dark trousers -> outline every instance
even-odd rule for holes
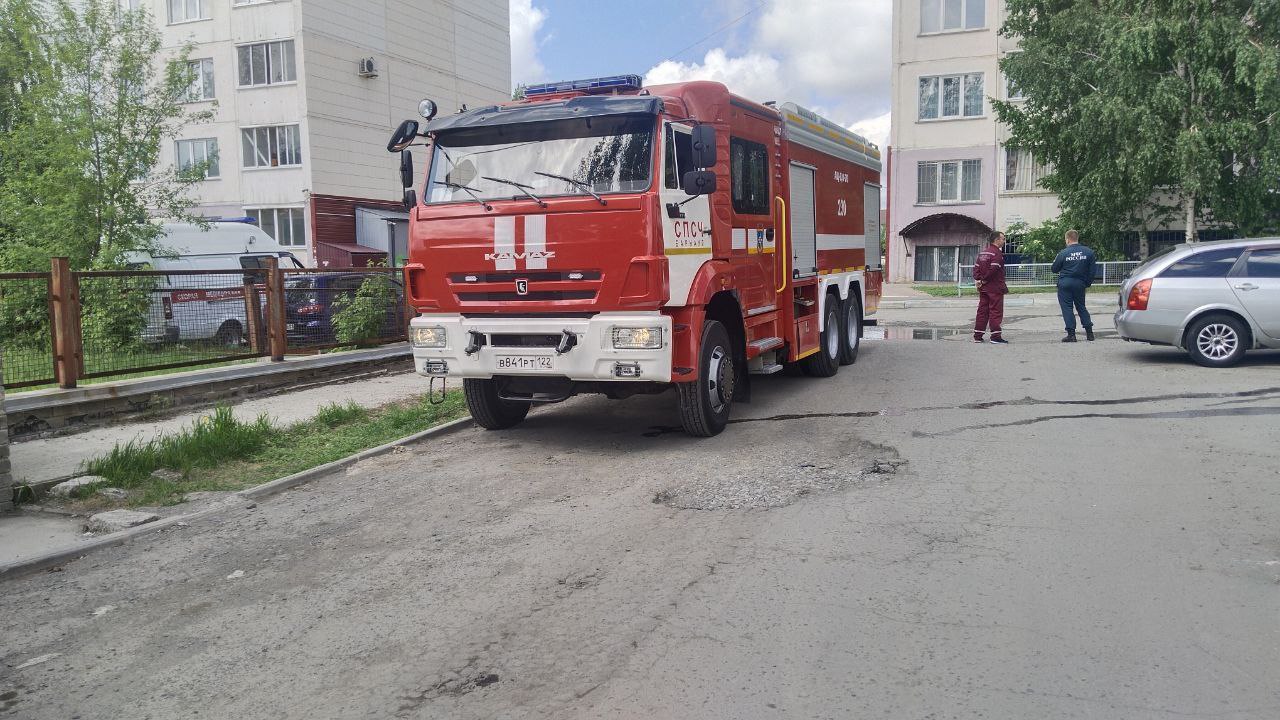
[[[979,301],[974,329],[974,339],[982,339],[985,331],[989,328],[993,339],[1001,338],[1001,327],[1003,318],[1004,294],[1000,292],[988,292],[979,290]]]
[[[1058,283],[1057,293],[1061,312],[1064,320],[1065,328],[1068,332],[1074,332],[1076,328],[1075,311],[1079,314],[1081,324],[1086,330],[1093,327],[1091,317],[1086,307],[1086,286],[1084,282],[1075,278],[1061,278]]]

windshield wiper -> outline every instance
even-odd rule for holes
[[[482,176],[483,179],[515,187],[530,198],[534,200],[541,208],[546,208],[548,204],[529,191],[533,186],[501,178],[486,176]]]
[[[538,171],[534,171],[535,174],[542,176],[567,182],[580,188],[589,194],[603,205],[607,205],[607,201],[592,189],[589,183],[571,177]]]
[[[492,206],[479,197],[476,193],[474,188],[460,184],[448,182],[438,182],[442,185],[451,188],[460,189],[466,191],[476,202],[480,204],[488,211],[492,211]]]

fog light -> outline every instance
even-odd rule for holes
[[[641,369],[639,363],[616,363],[614,367],[614,376],[620,378],[637,378],[641,376]]]
[[[448,371],[447,360],[428,360],[423,363],[423,373],[430,375],[447,375]]]
[[[647,327],[634,328],[620,327],[614,327],[612,332],[613,338],[613,348],[618,349],[659,349],[663,347],[663,333],[661,328]]]
[[[410,334],[411,341],[414,347],[427,348],[444,348],[446,345],[446,340],[447,336],[445,328],[441,326],[424,326],[420,327],[411,327]]]

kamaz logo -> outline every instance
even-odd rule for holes
[[[545,260],[554,258],[556,255],[555,251],[528,251],[524,252],[506,252],[488,253],[484,256],[486,261],[512,260]]]

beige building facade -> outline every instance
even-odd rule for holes
[[[125,7],[145,7],[161,29],[165,48],[172,54],[190,43],[189,58],[196,75],[190,101],[192,109],[213,111],[212,120],[191,125],[162,147],[161,166],[216,160],[196,192],[196,213],[209,217],[251,216],[281,243],[292,247],[307,264],[345,264],[358,242],[397,255],[396,243],[408,218],[402,210],[396,158],[385,151],[387,139],[400,120],[414,117],[420,99],[432,97],[444,112],[509,99],[511,90],[509,8],[505,0],[123,0]]]

